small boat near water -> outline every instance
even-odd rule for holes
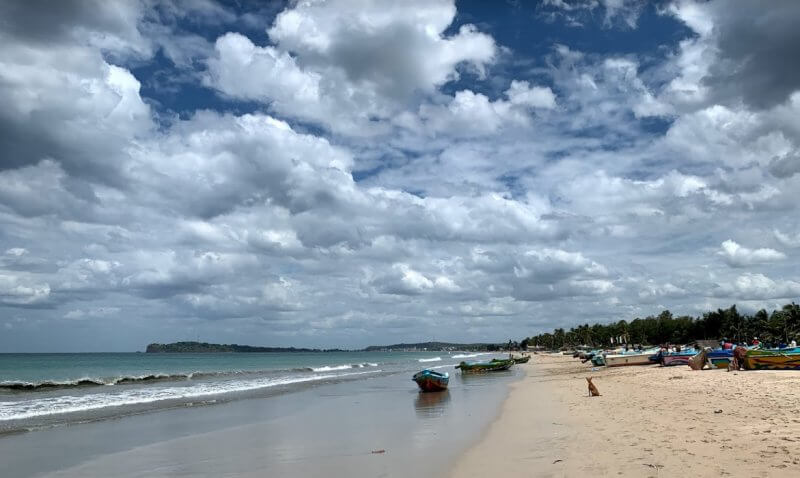
[[[462,362],[454,368],[459,369],[464,373],[480,373],[497,371],[508,370],[514,363],[514,359],[494,359],[489,362]]]
[[[425,369],[415,374],[412,378],[423,392],[430,392],[443,391],[447,389],[449,382],[449,373],[442,373],[427,369]]]
[[[526,356],[512,357],[513,360],[515,364],[526,363],[530,360],[530,355]]]

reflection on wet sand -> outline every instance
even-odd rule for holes
[[[497,371],[482,373],[461,373],[456,375],[463,385],[467,387],[478,386],[491,386],[498,381],[499,378],[504,377],[506,378],[515,376],[515,370],[505,370],[503,371]]]
[[[417,415],[421,418],[431,418],[441,416],[444,412],[450,399],[450,394],[449,390],[438,392],[419,392],[415,399],[414,404]]]

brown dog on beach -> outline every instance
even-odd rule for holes
[[[590,397],[601,396],[598,389],[597,388],[592,382],[592,377],[586,377],[586,379],[588,383],[588,388],[590,396]]]

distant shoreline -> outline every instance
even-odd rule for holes
[[[363,349],[349,350],[336,348],[332,349],[301,348],[291,347],[265,347],[234,344],[216,344],[191,341],[162,344],[158,343],[151,343],[146,348],[145,353],[313,353],[336,352],[383,352],[396,351],[400,352],[435,351],[472,351],[483,352],[500,350],[500,345],[487,343],[479,343],[465,344],[442,342],[405,343],[389,345],[369,346]]]

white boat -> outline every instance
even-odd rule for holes
[[[636,365],[647,365],[653,363],[648,359],[652,352],[645,352],[647,353],[631,354],[609,354],[605,356],[605,365],[609,367],[617,366]]]

